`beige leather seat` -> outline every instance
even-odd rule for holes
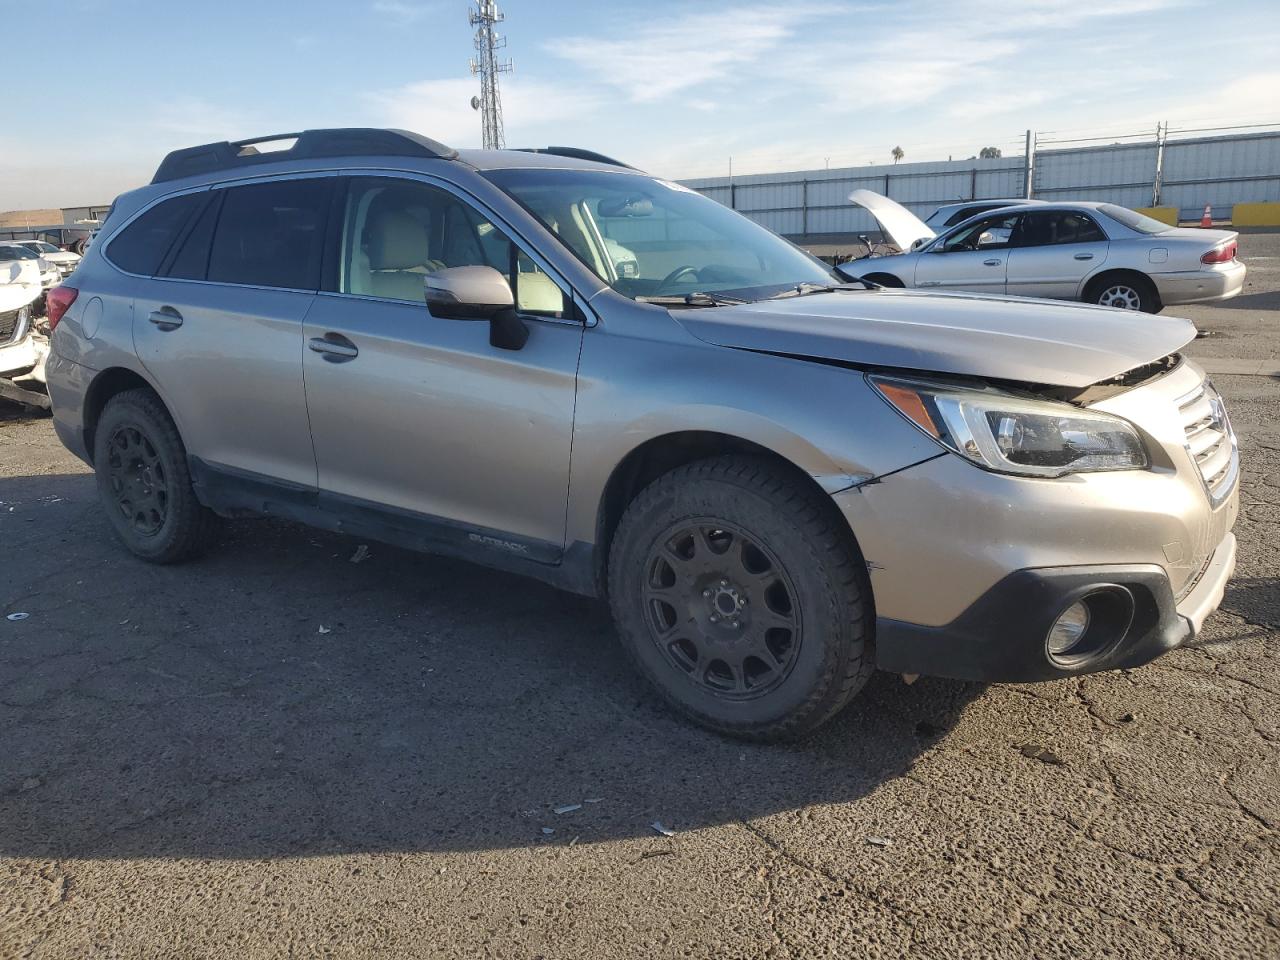
[[[424,301],[424,275],[440,266],[429,260],[429,237],[426,227],[411,215],[401,210],[389,210],[379,213],[371,213],[367,230],[368,242],[367,249],[370,272],[368,283],[369,293],[373,296],[412,301]]]

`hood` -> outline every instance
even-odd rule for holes
[[[43,253],[39,255],[50,262],[57,263],[77,263],[81,260],[81,255],[68,251],[60,251],[56,253]]]
[[[848,197],[851,202],[867,209],[876,219],[887,236],[903,251],[910,250],[912,243],[919,239],[931,239],[936,235],[934,231],[906,208],[884,196],[865,189],[859,189],[851,192]]]
[[[6,313],[31,303],[39,296],[40,288],[39,283],[26,283],[21,280],[23,272],[17,262],[0,262],[0,313]]]
[[[721,346],[879,367],[1080,388],[1105,380],[1172,353],[1194,339],[1196,330],[1190,321],[1089,305],[970,294],[931,293],[909,290],[850,290],[730,306],[673,310],[672,315],[696,338]]]

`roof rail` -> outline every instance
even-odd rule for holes
[[[591,150],[573,147],[555,146],[538,148],[515,148],[519,152],[540,153],[595,162],[632,169],[638,169],[631,165]]]
[[[256,164],[317,157],[398,156],[438,159],[455,159],[458,151],[441,143],[413,132],[396,129],[362,128],[333,128],[280,134],[233,142],[223,141],[171,151],[162,161],[151,182],[158,183],[216,171],[229,170]],[[255,145],[288,140],[295,142],[286,149],[259,152]]]

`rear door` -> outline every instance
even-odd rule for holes
[[[214,467],[315,490],[316,470],[308,424],[302,377],[303,321],[318,288],[332,178],[303,177],[273,179],[212,189],[197,195],[179,236],[155,269],[157,277],[138,286],[133,325],[136,351],[176,418],[190,453]],[[119,241],[113,239],[109,259]]]
[[[1011,236],[1018,220],[1017,214],[984,218],[953,232],[917,255],[914,285],[918,287],[1000,294],[1005,292],[1006,270]]]
[[[307,398],[323,503],[341,513],[373,508],[383,520],[424,536],[484,546],[536,560],[555,561],[563,549],[578,357],[583,333],[566,284],[547,273],[547,265],[510,240],[501,225],[450,186],[411,177],[350,177],[338,205],[342,219],[336,267],[306,321],[304,363]],[[522,350],[504,350],[491,345],[488,322],[433,318],[425,305],[424,278],[435,269],[488,264],[507,277],[530,335]]]
[[[1109,241],[1097,222],[1086,213],[1075,210],[1045,210],[1023,214],[1008,255],[1007,293],[1020,296],[1067,299],[1077,298],[1086,277],[1098,270],[1108,256]]]

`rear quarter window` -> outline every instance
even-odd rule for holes
[[[106,258],[121,269],[134,274],[154,275],[191,214],[199,206],[204,194],[194,193],[172,198],[155,205],[129,224],[107,245]]]

